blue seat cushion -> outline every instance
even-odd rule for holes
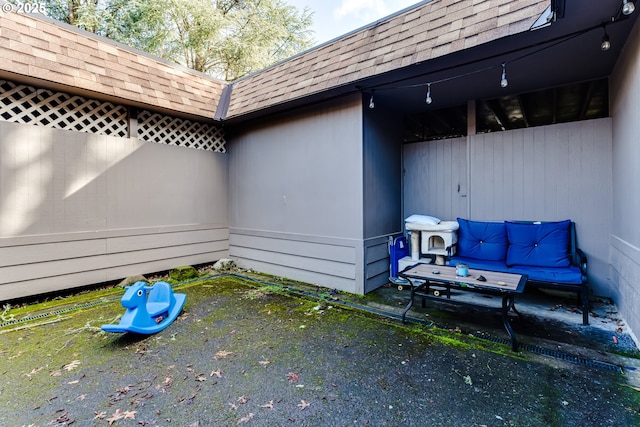
[[[570,263],[569,244],[570,220],[560,221],[561,222],[528,223],[506,222],[506,227],[509,243],[506,259],[507,266],[520,265],[546,267],[568,267]]]
[[[506,226],[504,222],[492,222],[474,221],[458,218],[457,220],[459,224],[457,250],[457,256],[481,260],[494,261],[504,261],[507,253],[508,244]]]
[[[500,272],[508,272],[508,268],[503,261],[496,261],[471,258],[456,256],[452,256],[449,261],[449,265],[455,267],[456,264],[461,263],[467,264],[471,269],[477,269]]]
[[[508,269],[508,273],[527,274],[529,280],[535,280],[547,282],[553,282],[567,284],[582,284],[582,274],[580,268],[576,266],[572,266],[559,268],[529,266],[515,265]]]

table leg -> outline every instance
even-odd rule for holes
[[[512,350],[517,352],[518,344],[517,339],[511,325],[509,321],[508,314],[509,310],[512,309],[519,314],[515,308],[514,303],[514,296],[503,296],[502,303],[502,309],[501,311],[503,324],[510,338]]]
[[[406,307],[404,309],[402,315],[402,321],[404,324],[405,320],[406,314],[409,311],[413,304],[414,296],[414,291],[415,287],[416,287],[413,279],[408,279],[410,286],[410,300]]]

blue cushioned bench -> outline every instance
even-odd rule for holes
[[[588,324],[589,312],[589,286],[587,280],[587,260],[585,254],[577,247],[576,240],[575,224],[569,220],[554,222],[513,221],[496,222],[482,221],[474,221],[458,218],[459,227],[456,248],[449,248],[448,264],[454,266],[459,263],[465,263],[471,268],[528,275],[527,286],[576,292],[582,309],[584,326]]]

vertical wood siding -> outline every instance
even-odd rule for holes
[[[402,147],[403,117],[388,106],[379,105],[374,109],[368,108],[368,96],[363,94],[364,113],[363,152],[363,217],[364,294],[388,283],[389,273],[388,237],[401,233],[403,228],[402,215],[402,161],[401,157]]]
[[[589,262],[589,277],[598,295],[611,296],[608,268],[609,245],[602,244],[610,239],[612,214],[612,146],[611,118],[469,136],[467,151],[465,138],[405,145],[403,152],[405,173],[404,182],[404,197],[405,215],[416,213],[430,214],[443,219],[454,219],[459,216],[477,220],[538,220],[549,221],[570,219],[576,222],[579,246],[586,252]],[[462,191],[457,192],[458,183]]]
[[[579,245],[585,252],[589,261],[589,279],[598,295],[611,296],[608,269],[609,247],[604,242],[608,242],[612,227],[612,147],[611,118],[600,119],[495,133],[476,135],[470,138],[470,218],[481,220],[541,220],[551,221],[569,219],[575,221]]]
[[[611,89],[611,108],[613,120],[612,128],[613,138],[613,217],[610,260],[612,273],[612,281],[615,289],[614,300],[631,329],[635,332],[637,338],[640,330],[640,228],[638,218],[640,209],[640,147],[638,134],[640,111],[640,26],[636,25],[628,39],[623,52],[610,79]],[[640,345],[640,340],[636,339],[636,343]]]
[[[294,112],[228,134],[230,219],[230,255],[244,266],[268,273],[352,292],[364,293],[362,243],[363,223],[362,186],[362,123],[361,102],[357,95]]]
[[[401,183],[401,146],[403,126],[402,116],[383,106],[379,106],[374,109],[364,108],[364,115],[363,168],[364,238],[367,239],[402,232],[401,209],[402,192]],[[363,100],[363,104],[367,105],[368,100]]]
[[[179,265],[209,262],[228,255],[227,186],[227,158],[222,154],[140,142],[134,139],[95,135],[16,123],[0,122],[0,300],[9,299],[118,279],[133,274],[142,274],[171,268]]]
[[[467,202],[468,190],[467,183],[466,138],[455,138],[444,140],[407,144],[403,145],[403,196],[403,219],[413,214],[425,214],[435,216],[444,220],[454,220],[458,217],[467,217]]]

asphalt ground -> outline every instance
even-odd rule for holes
[[[183,312],[167,329],[153,335],[109,334],[99,328],[104,323],[115,323],[124,311],[120,304],[121,289],[102,290],[4,310],[0,324],[0,426],[238,426],[354,426],[640,426],[640,393],[635,375],[638,360],[632,354],[616,355],[597,347],[587,348],[576,342],[563,347],[591,357],[598,354],[620,370],[578,363],[529,351],[512,352],[509,345],[477,337],[465,331],[467,325],[451,327],[427,319],[455,322],[453,314],[437,319],[433,311],[410,312],[413,321],[404,324],[393,317],[409,295],[390,288],[369,299],[298,286],[291,287],[277,280],[246,280],[228,275],[175,286],[176,291],[188,295]],[[537,330],[534,323],[528,327],[513,325],[523,342],[558,346],[555,338],[526,333],[528,329]],[[500,336],[500,322],[488,321],[487,335]],[[389,315],[371,313],[387,306]],[[464,312],[463,320],[474,323]]]

